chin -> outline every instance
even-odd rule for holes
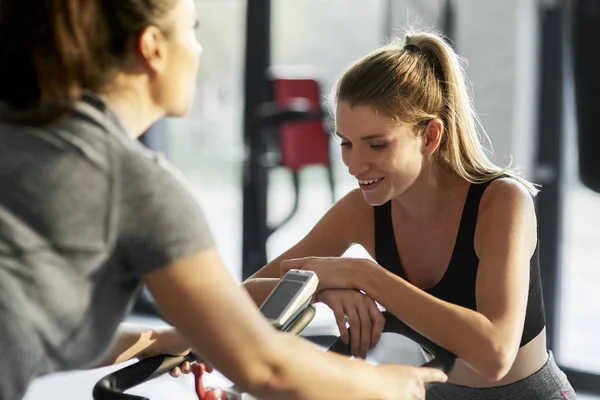
[[[367,193],[363,191],[362,194],[363,194],[363,198],[367,204],[373,207],[380,206],[390,201],[391,197],[386,195],[384,196],[374,193]]]
[[[173,101],[168,104],[166,116],[173,118],[185,117],[190,113],[194,100],[194,93],[188,93],[188,94],[177,97],[177,100]]]
[[[188,106],[174,106],[168,109],[167,114],[166,112],[166,117],[174,118],[178,118],[187,116],[189,113],[191,108],[188,104]]]

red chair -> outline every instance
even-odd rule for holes
[[[274,102],[277,108],[283,110],[301,105],[305,108],[317,111],[324,117],[317,119],[311,119],[283,122],[276,127],[276,132],[280,153],[280,161],[279,165],[291,171],[295,193],[293,210],[289,215],[279,226],[287,222],[293,215],[298,207],[300,187],[299,180],[299,174],[304,167],[316,165],[323,166],[327,175],[332,204],[335,200],[335,188],[330,153],[331,135],[327,132],[325,116],[328,114],[323,110],[320,84],[316,79],[287,77],[271,74]]]

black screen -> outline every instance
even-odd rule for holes
[[[267,300],[261,307],[261,311],[266,318],[271,319],[277,319],[296,295],[298,290],[302,287],[302,283],[284,280],[278,283],[278,285]]]

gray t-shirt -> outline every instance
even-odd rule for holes
[[[21,400],[33,378],[50,373],[85,367],[99,359],[108,348],[119,324],[126,317],[139,290],[139,277],[181,258],[211,247],[214,243],[202,210],[181,179],[166,162],[128,135],[116,116],[98,97],[87,94],[68,116],[42,129],[0,123],[0,400]]]

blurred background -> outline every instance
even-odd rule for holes
[[[198,33],[204,52],[194,108],[186,118],[160,121],[142,139],[146,145],[162,153],[184,173],[205,209],[221,253],[232,275],[240,281],[302,238],[333,202],[357,186],[342,164],[338,144],[328,136],[330,120],[326,99],[336,78],[348,64],[409,28],[432,28],[447,34],[457,52],[467,60],[466,71],[472,83],[475,107],[490,138],[498,164],[505,165],[512,159],[524,176],[543,186],[538,201],[542,269],[550,348],[583,399],[600,398],[600,247],[600,194],[596,193],[600,166],[582,166],[581,121],[576,110],[576,71],[588,71],[573,63],[573,4],[578,4],[590,18],[599,16],[597,1],[584,2],[515,0],[248,0],[196,0],[201,26]],[[26,399],[91,399],[92,385],[111,368],[46,377],[36,382]],[[132,391],[156,399],[194,399],[190,377],[176,380],[164,377]],[[387,344],[398,362],[413,363],[415,354],[409,345],[391,341]],[[162,325],[143,297],[131,321]],[[311,329],[336,333],[334,322],[329,311],[321,307]],[[352,256],[369,257],[360,247],[349,250]],[[300,97],[304,102],[288,101]],[[592,65],[590,57],[583,64]]]

